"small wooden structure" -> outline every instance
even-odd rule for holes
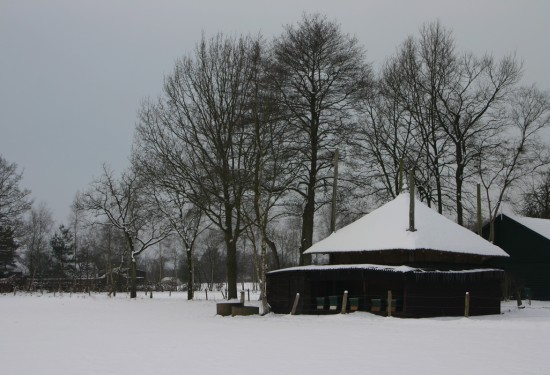
[[[233,306],[231,311],[231,315],[234,316],[243,316],[258,315],[259,313],[259,307],[255,306]]]
[[[259,307],[255,306],[245,306],[243,301],[235,300],[230,300],[228,301],[218,302],[216,305],[216,314],[223,316],[244,316],[255,315],[259,314]]]
[[[216,314],[219,315],[224,316],[228,316],[232,315],[232,311],[233,307],[241,307],[242,305],[243,304],[239,301],[235,300],[229,300],[231,301],[226,301],[220,302],[216,304]]]
[[[440,215],[415,199],[414,231],[409,229],[410,203],[408,194],[402,194],[392,201],[312,246],[306,253],[329,254],[329,265],[290,268],[269,272],[267,280],[267,297],[273,311],[277,313],[289,313],[295,293],[300,293],[300,305],[297,310],[302,313],[327,313],[340,311],[342,297],[345,290],[349,291],[349,299],[353,298],[358,310],[385,313],[388,303],[388,291],[392,291],[390,305],[396,316],[411,317],[446,316],[459,316],[464,314],[465,293],[469,292],[470,298],[469,315],[500,314],[501,284],[504,274],[502,270],[488,267],[488,261],[495,257],[507,257],[506,253],[477,235]],[[332,297],[338,302],[337,308],[330,309],[323,298]]]
[[[292,307],[293,300],[290,295],[298,291],[301,297],[297,312],[303,314],[317,314],[336,313],[340,311],[342,298],[345,290],[349,291],[350,299],[356,299],[356,307],[352,310],[350,305],[349,311],[357,310],[385,314],[386,310],[388,290],[392,290],[393,311],[395,316],[407,317],[460,316],[464,314],[464,296],[467,291],[471,296],[470,315],[500,314],[500,293],[503,271],[496,269],[479,269],[455,271],[441,271],[407,267],[364,265],[336,265],[296,267],[270,272],[268,278],[268,296],[272,311],[276,313],[289,313]],[[326,302],[320,305],[319,300],[327,301],[332,296],[338,305],[333,308]]]

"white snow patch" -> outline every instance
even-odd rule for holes
[[[365,264],[351,264],[347,265],[314,265],[293,267],[271,271],[269,272],[270,274],[282,272],[293,271],[312,271],[335,270],[358,269],[375,270],[397,272],[408,272],[417,270],[419,269],[407,266],[393,266],[387,265]]]
[[[396,272],[404,273],[408,272],[429,273],[472,273],[502,271],[502,269],[484,268],[457,270],[443,270],[419,268],[412,267],[404,265],[399,266],[368,264],[345,264],[341,265],[313,265],[293,267],[271,271],[269,273],[271,274],[292,271],[313,271],[336,270],[362,269],[369,270]]]

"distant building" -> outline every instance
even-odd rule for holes
[[[456,316],[464,314],[466,291],[470,297],[470,315],[500,314],[502,270],[487,266],[492,258],[508,256],[503,250],[439,214],[415,199],[415,231],[409,231],[409,194],[401,194],[397,198],[312,246],[306,253],[313,254],[328,254],[330,258],[329,265],[297,267],[273,271],[267,275],[268,301],[275,313],[289,313],[296,293],[300,293],[299,313],[321,313],[327,311],[338,311],[344,290],[348,291],[353,309],[382,312],[387,301],[388,290],[391,290],[395,314],[403,317]]]
[[[507,212],[497,216],[494,221],[495,238],[493,243],[505,251],[510,257],[491,260],[491,264],[497,267],[503,268],[506,272],[509,284],[508,293],[512,295],[519,291],[525,297],[542,300],[550,300],[550,220],[524,217],[516,215],[511,212]],[[489,223],[483,227],[484,237],[489,238]]]

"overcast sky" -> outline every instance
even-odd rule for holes
[[[86,1],[70,0],[0,0],[0,154],[24,170],[23,186],[31,189],[33,198],[51,208],[58,223],[66,222],[74,195],[79,190],[85,190],[94,177],[100,174],[102,162],[108,162],[117,172],[127,166],[136,116],[141,100],[160,95],[164,75],[171,72],[175,59],[190,52],[204,31],[207,36],[217,33],[263,33],[267,38],[281,33],[283,25],[296,22],[304,12],[319,12],[339,21],[344,31],[356,35],[367,50],[367,57],[376,67],[387,58],[408,35],[416,34],[421,24],[439,19],[444,26],[453,29],[459,50],[470,50],[478,54],[489,52],[498,57],[513,51],[524,61],[524,82],[550,90],[550,21],[550,1],[464,0],[459,1],[427,0],[378,1],[312,0],[283,0],[271,1],[249,0],[155,1],[133,0]]]

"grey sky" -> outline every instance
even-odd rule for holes
[[[446,1],[438,0],[367,1],[283,0],[265,2],[257,0],[150,1],[138,0],[98,1],[86,0],[0,0],[0,154],[24,169],[24,186],[31,189],[36,202],[45,202],[52,210],[58,223],[66,221],[72,200],[77,190],[85,190],[105,161],[118,171],[127,167],[137,110],[142,98],[159,96],[164,75],[170,73],[176,58],[190,51],[202,34],[262,32],[267,38],[280,33],[283,25],[297,21],[303,12],[320,12],[339,21],[344,31],[356,35],[367,50],[367,57],[376,66],[385,60],[408,35],[415,34],[422,23],[440,19],[443,25],[454,30],[459,49],[478,53],[491,52],[497,57],[512,51],[524,62],[524,82],[550,90],[549,62],[550,58],[550,2],[546,0],[533,1],[479,0]]]

